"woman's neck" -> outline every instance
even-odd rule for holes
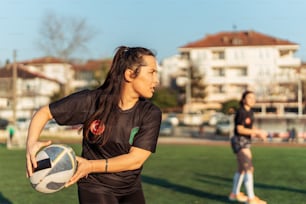
[[[248,111],[252,108],[248,105],[246,104],[245,104],[244,105],[244,109]]]
[[[130,109],[136,104],[139,99],[139,96],[134,90],[130,83],[125,83],[122,87],[121,95],[120,100],[118,105],[121,110],[126,110]]]
[[[139,99],[137,98],[121,98],[121,100],[120,100],[118,105],[121,110],[126,110],[130,109],[136,104]]]

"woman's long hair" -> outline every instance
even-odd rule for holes
[[[239,102],[240,106],[243,107],[244,105],[244,101],[247,95],[249,94],[253,94],[255,92],[247,90],[245,91],[244,91],[241,98]]]
[[[155,57],[155,54],[151,50],[141,47],[133,47],[119,46],[117,50],[112,62],[110,69],[104,82],[101,86],[96,89],[101,90],[101,94],[97,102],[96,107],[96,112],[84,123],[83,132],[85,139],[92,143],[97,143],[100,145],[104,145],[108,140],[111,134],[112,124],[114,124],[117,118],[116,113],[120,99],[122,86],[125,81],[124,72],[125,74],[126,69],[132,69],[134,73],[133,77],[137,77],[140,71],[141,66],[144,66],[143,56],[151,56]],[[95,135],[90,131],[91,126],[94,121],[99,121],[100,126],[105,127],[105,131],[101,134]]]

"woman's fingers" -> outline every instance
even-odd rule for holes
[[[33,172],[34,169],[37,168],[37,164],[36,157],[37,152],[42,148],[46,146],[48,146],[52,143],[49,139],[49,141],[41,142],[37,142],[31,145],[27,148],[26,164],[27,172],[27,177],[28,177],[32,176]]]
[[[76,172],[75,173],[71,178],[66,184],[65,187],[68,187],[72,185],[78,181],[80,179],[86,177],[87,179],[87,177],[90,172],[88,167],[90,166],[89,160],[85,159],[82,157],[76,156],[76,159],[78,163],[78,167]]]

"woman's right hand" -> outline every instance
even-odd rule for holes
[[[26,163],[27,177],[29,178],[31,175],[32,177],[33,171],[36,167],[37,169],[37,165],[36,156],[37,152],[42,148],[46,146],[48,146],[52,143],[49,139],[49,141],[42,142],[38,141],[32,143],[28,143],[27,145],[26,152]]]

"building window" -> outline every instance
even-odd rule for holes
[[[213,92],[217,94],[225,93],[225,86],[223,85],[214,85],[213,88]]]
[[[225,87],[223,85],[219,85],[218,88],[218,93],[225,93]]]
[[[245,67],[240,67],[242,68],[237,68],[237,76],[247,76],[247,68]]]
[[[279,50],[279,56],[281,57],[285,57],[290,55],[290,50]]]
[[[266,112],[269,113],[276,113],[277,112],[277,108],[273,106],[269,106],[266,108]]]
[[[226,76],[225,75],[225,69],[222,67],[217,67],[213,68],[213,76],[220,77]]]
[[[185,59],[190,60],[190,53],[188,52],[181,52],[180,54],[182,59]]]
[[[214,51],[212,52],[213,56],[213,59],[216,60],[224,60],[225,58],[225,52],[223,51]]]
[[[237,38],[233,38],[232,40],[232,44],[235,45],[242,45],[243,43],[241,39]]]

